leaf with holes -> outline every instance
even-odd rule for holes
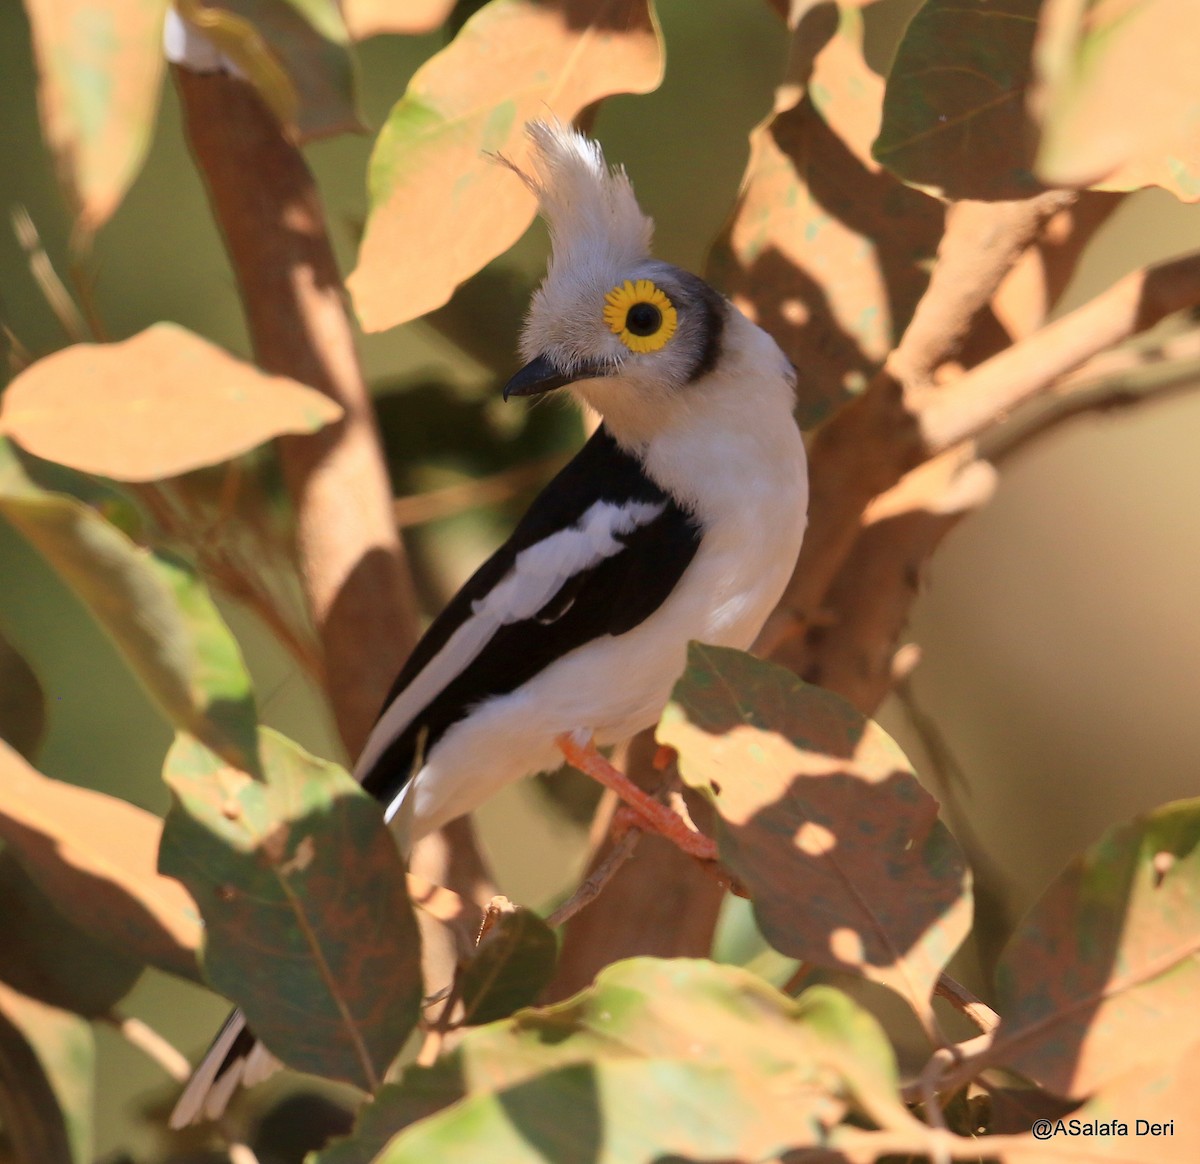
[[[553,976],[557,960],[557,942],[553,932],[538,915],[525,908],[519,908],[513,912],[501,915],[473,955],[460,971],[459,984],[464,1010],[464,1022],[469,1025],[480,1025],[507,1017],[520,1008],[532,1004]]]
[[[928,0],[915,15],[900,43],[887,82],[880,133],[873,146],[874,157],[905,182],[954,199],[1017,199],[1031,196],[1045,189],[1033,172],[1038,136],[1026,108],[1038,14],[1042,0],[993,0],[965,4],[960,0]]]
[[[1200,798],[1171,804],[1131,824],[1114,828],[1066,869],[1019,924],[997,966],[997,1009],[1003,1017],[995,1039],[994,1060],[1014,1068],[1060,1095],[1082,1096],[1095,1092],[1125,1068],[1141,1062],[1162,1062],[1178,1056],[1183,1047],[1200,1041],[1200,1021],[1194,1003],[1200,984]]]
[[[372,155],[369,175],[371,208],[357,266],[347,282],[360,320],[367,331],[384,330],[447,303],[456,286],[514,243],[530,223],[535,211],[535,198],[514,175],[487,155],[500,152],[520,165],[526,155],[525,122],[555,116],[567,123],[587,106],[612,93],[652,91],[661,81],[664,57],[649,0],[493,0],[468,20],[453,42],[419,69],[379,136]]]
[[[341,418],[341,407],[317,391],[282,376],[271,376],[174,324],[160,323],[119,344],[76,344],[36,362],[15,378],[4,395],[0,416],[0,430],[36,455],[85,472],[124,481],[154,481],[231,459],[280,434],[313,432]]]
[[[560,1004],[522,1011],[513,1018],[468,1032],[454,1050],[429,1068],[409,1067],[398,1084],[389,1084],[361,1112],[353,1135],[318,1153],[313,1164],[370,1164],[393,1136],[438,1113],[460,1110],[463,1099],[508,1094],[550,1072],[579,1065],[628,1061],[674,1061],[705,1070],[720,1068],[789,1097],[794,1128],[807,1123],[814,1137],[843,1118],[847,1110],[885,1112],[904,1120],[891,1048],[876,1022],[845,996],[827,987],[815,987],[793,1001],[744,969],[703,960],[636,958],[612,964],[599,972],[595,984]]]
[[[1164,187],[1186,202],[1200,201],[1200,102],[1195,95],[1195,45],[1200,42],[1200,6],[1193,0],[1104,0],[1084,5],[1075,0],[1044,0],[1035,52],[1036,77],[1030,93],[1030,104],[1042,126],[1035,169],[1048,184],[1075,186],[1090,185],[1107,190],[1133,190],[1150,184]]]
[[[163,969],[199,981],[196,953],[200,940],[199,918],[192,900],[177,882],[155,871],[162,826],[157,817],[120,799],[50,779],[30,767],[16,752],[0,742],[0,837],[39,888],[72,923],[115,949]]]
[[[92,1161],[94,1044],[90,1024],[82,1018],[29,998],[0,982],[0,1123],[3,1127],[5,1146],[11,1149],[12,1158],[23,1164],[88,1164]]]
[[[298,1070],[343,1079],[373,1092],[417,1021],[422,990],[419,940],[400,855],[377,806],[341,768],[310,756],[282,736],[263,729],[260,746],[265,777],[262,781],[222,764],[218,757],[188,736],[178,735],[163,772],[175,798],[163,835],[160,869],[182,881],[194,895],[206,923],[203,968],[213,986],[239,1003],[256,1033],[277,1057]]]
[[[781,90],[775,112],[751,134],[751,154],[734,215],[709,258],[709,276],[747,314],[772,334],[798,369],[801,424],[808,428],[862,387],[898,341],[924,288],[942,230],[944,211],[939,202],[904,185],[870,157],[870,144],[879,128],[883,83],[867,66],[861,52],[862,16],[847,10],[824,34],[805,88]],[[806,21],[793,36],[793,56],[814,50],[812,31]]]
[[[43,134],[56,163],[59,178],[78,217],[79,228],[91,234],[111,216],[140,169],[146,155],[155,122],[163,72],[162,27],[170,0],[25,0],[38,76],[38,102]]]
[[[749,889],[758,923],[770,944],[785,954],[817,965],[856,973],[897,990],[932,1030],[931,994],[937,979],[970,928],[971,908],[968,868],[952,837],[937,817],[937,804],[918,782],[901,750],[878,726],[835,695],[802,682],[793,673],[739,651],[691,643],[687,667],[659,724],[657,739],[678,752],[681,777],[713,802],[720,857]]]
[[[251,685],[236,642],[195,572],[184,562],[140,546],[90,506],[67,494],[40,488],[26,472],[10,443],[0,438],[0,513],[33,545],[81,601],[116,646],[139,681],[169,720],[200,738],[236,764],[256,770],[256,712]]]

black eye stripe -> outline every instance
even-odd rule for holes
[[[626,329],[634,335],[645,337],[651,336],[658,332],[662,325],[663,319],[660,309],[654,304],[647,302],[639,302],[631,306],[627,312],[625,324]]]

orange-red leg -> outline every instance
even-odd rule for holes
[[[712,840],[689,827],[681,817],[633,783],[629,778],[600,754],[592,741],[582,746],[572,735],[563,734],[555,742],[569,764],[593,778],[614,792],[635,811],[646,829],[664,835],[686,853],[703,860],[715,860],[717,855],[716,845]]]

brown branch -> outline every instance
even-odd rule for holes
[[[992,302],[992,308],[1001,324],[1016,342],[1025,338],[1044,324],[1050,312],[1075,274],[1080,256],[1097,232],[1126,198],[1126,194],[1082,190],[1072,205],[1059,210],[1047,219],[1034,244],[1024,252],[998,288]]]
[[[867,507],[863,530],[829,590],[825,604],[837,613],[836,620],[808,628],[804,678],[839,693],[866,715],[873,715],[897,679],[894,658],[927,562],[948,532],[968,513],[988,502],[995,487],[995,474],[989,465],[975,459],[971,448],[963,446],[917,468]]]
[[[987,441],[986,454],[989,461],[999,465],[1041,438],[1059,429],[1062,425],[1084,416],[1120,412],[1184,394],[1190,394],[1200,388],[1200,330],[1179,337],[1180,343],[1170,345],[1171,355],[1139,362],[1130,352],[1111,352],[1104,355],[1122,358],[1106,359],[1102,356],[1088,363],[1081,371],[1090,373],[1055,386],[1053,402],[1024,424],[1004,427]]]
[[[919,302],[906,332],[887,362],[887,372],[910,388],[931,382],[937,367],[958,352],[976,316],[989,304],[1006,275],[1038,235],[1045,221],[1074,202],[1073,192],[1052,191],[1027,200],[1004,202],[958,202],[951,207],[929,286]]]
[[[921,445],[931,454],[985,433],[1019,406],[1051,390],[1060,378],[1094,356],[1151,327],[1173,313],[1200,304],[1200,254],[1194,254],[1131,273],[1086,304],[968,372],[953,385],[918,402]]]
[[[946,1000],[979,1027],[984,1034],[989,1034],[999,1026],[1000,1018],[993,1009],[962,985],[943,972],[935,985],[935,995]]]
[[[396,671],[416,641],[418,624],[415,597],[391,514],[391,498],[370,403],[357,358],[340,275],[330,245],[315,184],[300,153],[249,84],[222,73],[202,74],[175,68],[189,142],[207,185],[214,214],[224,236],[241,294],[256,358],[264,369],[292,377],[326,393],[343,407],[346,419],[311,436],[281,438],[278,450],[296,515],[298,556],[303,584],[323,649],[327,688],[340,734],[350,756],[358,754]]]
[[[804,630],[820,617],[825,596],[852,549],[861,528],[861,515],[869,502],[930,456],[909,398],[932,383],[935,370],[955,354],[973,320],[985,308],[1016,259],[1033,240],[1047,217],[1069,204],[1072,195],[1054,191],[1022,203],[960,203],[950,217],[931,280],[899,345],[865,391],[831,418],[815,435],[810,450],[810,524],[789,589],[764,633],[764,641],[775,643],[772,656],[801,672],[804,665]]]

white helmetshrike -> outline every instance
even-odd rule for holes
[[[467,812],[508,782],[559,765],[559,737],[614,743],[656,722],[685,663],[688,640],[742,648],[750,646],[792,575],[806,523],[807,483],[804,447],[793,417],[795,372],[774,341],[700,278],[650,256],[653,223],[641,212],[624,171],[609,171],[598,144],[559,124],[528,125],[534,174],[516,173],[536,194],[553,243],[547,276],[532,301],[520,344],[526,364],[505,387],[505,397],[538,395],[564,387],[603,419],[593,436],[535,500],[508,540],[486,561],[430,626],[398,677],[355,768],[356,778],[385,805],[406,851],[418,838]],[[260,1078],[274,1062],[235,1011],[190,1081],[171,1118],[174,1127],[220,1113],[236,1085]]]

